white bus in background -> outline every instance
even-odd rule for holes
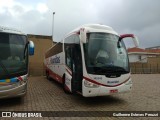
[[[98,96],[103,96],[115,93],[118,93],[130,91],[132,87],[132,83],[129,64],[127,52],[124,44],[123,39],[127,37],[133,38],[135,45],[138,46],[138,42],[136,38],[133,34],[129,34],[119,35],[110,27],[104,25],[94,24],[89,24],[80,27],[74,30],[66,36],[63,40],[52,47],[45,53],[45,58],[44,62],[46,70],[46,75],[48,79],[51,78],[63,84],[63,88],[65,92],[78,93],[85,97]]]
[[[28,63],[29,55],[33,55],[34,53],[34,44],[32,41],[28,41],[27,35],[18,30],[12,28],[4,27],[0,26],[0,98],[6,98],[11,97],[24,96],[27,90],[28,71]]]

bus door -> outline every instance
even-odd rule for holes
[[[72,65],[73,67],[72,62],[73,64],[72,57],[72,47],[70,46],[65,46],[65,59],[67,68],[66,69],[67,71],[65,73],[64,85],[62,86],[65,88],[63,88],[66,93],[68,93],[68,90],[67,91],[65,86],[68,86],[66,87],[70,90],[69,91],[73,91],[71,90],[71,86],[72,72]]]
[[[76,91],[81,92],[82,92],[82,80],[83,76],[82,69],[82,61],[81,52],[80,45],[76,44],[72,47],[71,51],[72,53],[72,77],[71,84],[72,92],[75,93]]]
[[[70,70],[67,73],[66,71],[65,78],[65,85],[69,87],[68,88],[72,91],[72,93],[78,92],[76,91],[81,92],[82,90],[82,80],[83,76],[82,69],[82,61],[80,45],[80,41],[78,36],[74,35],[66,39],[65,44],[65,58],[67,69]],[[70,71],[71,71],[71,73],[69,72]]]

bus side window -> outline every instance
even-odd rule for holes
[[[65,44],[64,42],[65,46],[65,54],[66,54],[65,58],[66,62],[66,64],[72,71],[72,48],[74,44],[74,37],[72,36],[67,37],[65,40]]]
[[[71,50],[68,46],[66,49],[66,64],[71,70]]]

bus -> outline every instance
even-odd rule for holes
[[[0,26],[0,99],[3,98],[17,97],[21,97],[25,95],[27,90],[28,70],[28,65],[29,55],[34,55],[34,44],[32,41],[28,41],[27,35],[16,29],[8,27]]]
[[[132,87],[132,83],[129,63],[128,56],[125,45],[123,39],[128,37],[132,39],[136,46],[139,44],[136,36],[132,34],[126,34],[120,35],[116,32],[111,27],[103,25],[97,24],[86,24],[74,30],[68,34],[64,38],[61,42],[56,43],[56,44],[46,51],[45,56],[44,62],[46,75],[47,79],[52,78],[62,84],[63,88],[66,93],[76,93],[80,94],[85,97],[103,96],[112,94],[125,92],[130,91]]]

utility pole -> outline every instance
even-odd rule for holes
[[[53,12],[53,16],[52,27],[52,41],[53,43],[54,31],[54,18],[55,12]]]

